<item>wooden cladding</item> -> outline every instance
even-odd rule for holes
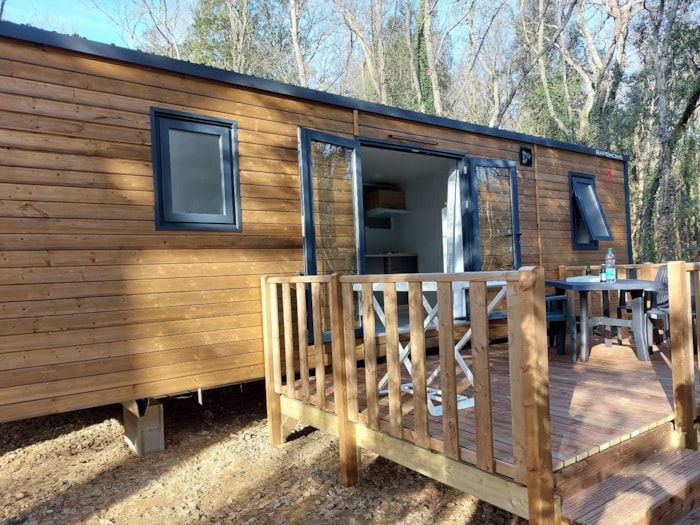
[[[236,92],[205,80],[183,79],[177,75],[7,40],[0,39],[0,308],[0,422],[127,400],[214,387],[263,377],[259,274],[271,272],[293,272],[302,267],[296,125],[290,119],[318,123],[351,120],[351,115],[328,108],[315,109],[295,101],[242,89]],[[149,110],[155,106],[239,121],[242,233],[192,232],[156,232],[155,225]]]

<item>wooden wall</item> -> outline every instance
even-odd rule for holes
[[[225,83],[0,37],[0,422],[147,397],[158,396],[252,380],[264,377],[259,277],[264,274],[292,274],[303,268],[297,135],[299,126],[341,135],[387,138],[389,133],[410,134],[437,140],[438,147],[485,157],[517,160],[520,143],[371,114],[231,85]],[[149,109],[153,106],[226,118],[238,122],[242,220],[242,233],[155,231]],[[603,253],[571,253],[567,175],[570,169],[593,173],[615,235],[618,260],[627,263],[621,163],[542,147],[534,152],[539,170],[519,170],[523,264],[541,263],[554,272],[559,264],[578,264],[603,258]],[[603,179],[609,166],[615,169],[608,193]]]
[[[0,38],[0,372],[0,422],[92,406],[247,381],[264,377],[259,281],[262,274],[293,273],[303,268],[297,147],[297,128],[301,124],[332,132],[352,133],[352,111],[318,106],[246,90],[233,91],[223,84]],[[149,107],[153,106],[217,116],[238,121],[243,233],[155,231]]]
[[[589,261],[594,272],[599,269],[604,260],[608,247],[612,247],[616,257],[617,264],[628,264],[633,262],[629,260],[626,214],[627,210],[625,198],[624,163],[621,161],[559,150],[539,146],[535,154],[538,158],[537,173],[522,172],[521,177],[537,177],[537,184],[540,233],[540,252],[548,277],[555,278],[557,274],[557,260],[566,265],[584,265]],[[568,171],[577,171],[595,176],[596,189],[611,229],[614,241],[599,241],[599,250],[571,250],[571,230],[568,191]],[[527,263],[524,256],[524,264],[535,264],[534,259]]]

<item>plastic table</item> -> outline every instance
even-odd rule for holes
[[[665,287],[663,283],[656,281],[632,279],[619,279],[614,282],[601,282],[597,276],[583,276],[561,280],[546,280],[545,284],[556,289],[558,294],[568,290],[578,292],[580,317],[580,335],[579,353],[581,361],[586,362],[589,357],[589,342],[590,330],[595,326],[603,326],[630,327],[634,333],[637,358],[642,361],[649,361],[649,353],[646,338],[645,292],[659,291]],[[622,319],[610,317],[609,312],[604,310],[603,317],[589,317],[588,310],[588,300],[589,292],[603,292],[604,296],[610,291],[629,292],[631,297],[632,319]]]

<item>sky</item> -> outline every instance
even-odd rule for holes
[[[6,0],[2,20],[23,24],[29,24],[35,27],[71,34],[76,33],[87,39],[124,47],[128,47],[121,37],[119,29],[111,22],[107,16],[91,6],[89,0]],[[111,0],[101,0],[105,3],[115,2]]]

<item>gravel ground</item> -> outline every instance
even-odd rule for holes
[[[280,447],[269,446],[262,382],[204,392],[204,406],[200,406],[195,399],[164,399],[166,450],[139,458],[125,444],[121,404],[4,424],[0,424],[0,524],[179,524],[202,523],[251,524],[487,524],[523,524],[527,522],[368,452],[362,452],[363,478],[355,487],[343,487],[339,481],[337,439],[312,428],[299,426],[288,442]]]

